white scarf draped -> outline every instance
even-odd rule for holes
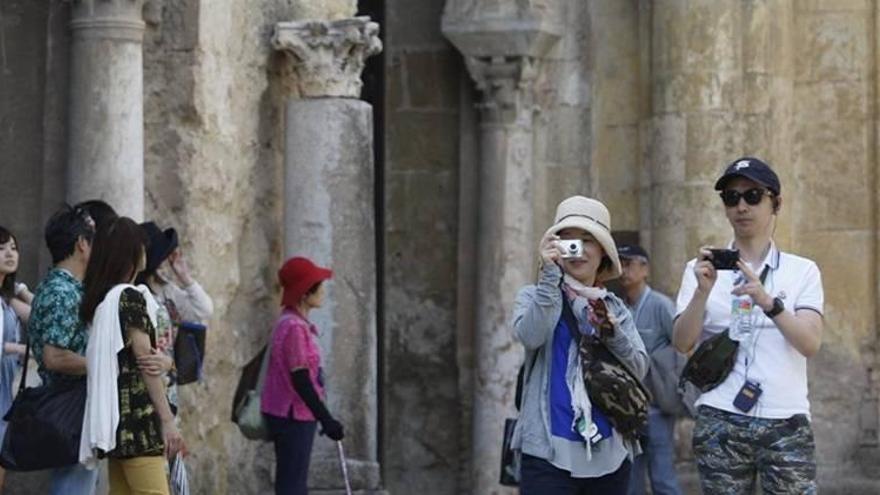
[[[591,459],[592,453],[592,444],[591,437],[594,430],[591,412],[591,404],[583,377],[583,369],[579,353],[577,342],[569,351],[566,381],[572,400],[571,405],[574,412],[574,419],[572,427],[585,441],[587,461]],[[588,301],[603,298],[608,294],[606,289],[588,286],[580,282],[566,273],[563,279],[563,288],[565,296],[569,298],[571,307],[580,327],[590,325],[586,319],[589,311],[589,305]],[[573,329],[581,334],[580,329]]]

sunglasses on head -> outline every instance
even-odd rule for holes
[[[758,187],[741,192],[730,189],[722,191],[720,195],[724,204],[728,207],[734,207],[738,205],[741,198],[745,200],[747,204],[754,206],[760,203],[764,195],[772,195],[771,192],[763,188],[756,188]]]

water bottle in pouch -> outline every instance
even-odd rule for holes
[[[731,315],[730,338],[735,341],[744,342],[750,338],[753,330],[753,325],[751,315],[753,304],[751,298],[747,295],[737,297],[733,298],[732,303]]]

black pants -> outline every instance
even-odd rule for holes
[[[523,454],[521,468],[520,495],[627,495],[629,483],[631,466],[629,460],[625,460],[617,471],[598,478],[572,478],[570,472],[557,468],[547,461],[541,458]]]
[[[317,422],[311,421],[300,421],[263,414],[267,421],[275,449],[276,463],[275,495],[308,495],[307,481],[310,457],[317,426]]]

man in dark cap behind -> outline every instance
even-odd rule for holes
[[[624,299],[633,315],[635,324],[650,357],[657,351],[669,347],[672,339],[672,319],[675,307],[673,301],[667,296],[651,288],[648,284],[650,272],[649,255],[645,249],[637,245],[621,245],[618,250],[623,270],[620,281]],[[649,409],[648,440],[643,454],[634,458],[629,493],[633,495],[645,495],[646,491],[645,479],[646,469],[650,478],[652,493],[656,495],[680,495],[681,491],[674,468],[674,442],[673,435],[675,416],[660,409],[656,400],[660,394],[677,395],[675,387],[670,391],[651,388],[652,379],[647,381],[655,400]],[[652,368],[649,373],[655,372],[657,365],[652,358]]]

